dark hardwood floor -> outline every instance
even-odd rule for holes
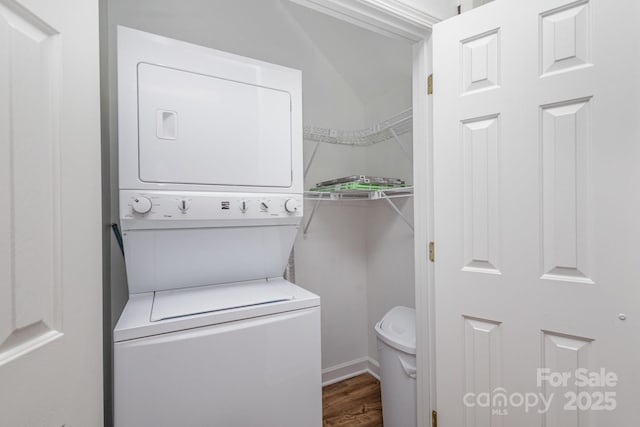
[[[367,373],[327,386],[323,388],[323,427],[344,427],[348,426],[361,427],[382,427],[382,407],[379,381]]]

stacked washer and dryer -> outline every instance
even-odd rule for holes
[[[118,31],[118,97],[120,217],[130,297],[114,331],[114,417],[116,427],[205,427],[318,427],[322,424],[321,397],[320,297],[284,280],[282,276],[303,214],[301,72],[290,69],[122,27]]]

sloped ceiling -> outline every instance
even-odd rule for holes
[[[386,93],[401,88],[410,90],[412,78],[412,46],[407,42],[386,37],[322,14],[299,5],[283,0],[285,6],[302,30],[353,89],[356,94],[365,104]]]

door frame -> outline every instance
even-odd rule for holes
[[[434,231],[433,208],[433,123],[432,98],[427,95],[427,79],[432,71],[432,48],[431,41],[432,27],[441,20],[435,16],[396,0],[288,0],[293,2],[385,36],[403,40],[412,45],[413,53],[412,89],[413,127],[414,226],[415,293],[417,349],[417,402],[429,401],[430,405],[418,406],[418,427],[430,427],[432,420],[431,411],[436,409],[435,345],[435,311],[434,300],[435,290],[434,265],[429,260],[429,242],[433,240]],[[423,140],[424,144],[416,143]]]

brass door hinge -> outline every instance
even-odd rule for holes
[[[427,93],[428,95],[432,95],[433,93],[433,74],[430,74],[427,79]]]
[[[432,411],[432,427],[437,427],[437,411],[433,410],[435,411]]]
[[[431,262],[435,262],[435,244],[432,240],[429,244],[428,251],[429,249],[429,259]]]

